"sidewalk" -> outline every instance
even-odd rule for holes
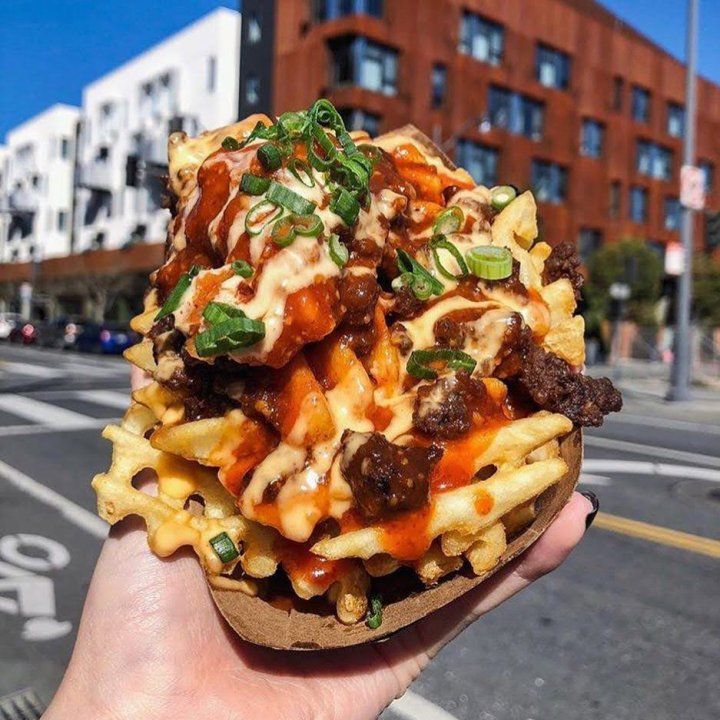
[[[622,392],[624,401],[624,410],[631,412],[655,413],[659,417],[693,421],[720,425],[720,385],[694,384],[691,390],[691,400],[680,402],[668,402],[665,398],[669,384],[669,366],[662,363],[632,360],[627,360],[614,367],[606,364],[595,365],[587,368],[587,373],[595,377],[608,376]]]

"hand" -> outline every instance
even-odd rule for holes
[[[145,718],[156,720],[184,718],[222,720],[233,718],[272,720],[370,720],[396,697],[400,696],[439,650],[469,624],[560,564],[584,535],[586,520],[596,509],[589,500],[576,492],[550,528],[524,555],[477,588],[381,644],[312,653],[284,652],[255,647],[238,639],[217,612],[196,559],[190,551],[163,561],[149,552],[142,523],[131,518],[113,528],[103,548],[91,582],[73,655],[58,693],[44,716],[45,720]]]

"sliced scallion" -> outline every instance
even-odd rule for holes
[[[430,248],[432,252],[435,264],[439,272],[445,277],[451,280],[458,280],[468,274],[468,267],[461,253],[456,246],[443,235],[437,235],[430,240]],[[446,269],[442,264],[438,250],[443,249],[450,253],[456,261],[460,270],[460,274],[455,274]]]
[[[221,144],[224,149],[232,151],[240,149],[241,145],[235,138],[228,136],[223,139]]]
[[[293,158],[288,161],[287,168],[294,177],[300,182],[307,187],[315,187],[315,181],[310,167],[304,160]]]
[[[332,233],[329,238],[328,246],[330,258],[338,267],[342,268],[347,264],[349,257],[349,253],[348,249],[340,240],[338,234]]]
[[[205,357],[228,353],[255,344],[265,336],[265,327],[262,321],[254,320],[244,316],[231,318],[213,325],[209,328],[195,336],[195,346],[199,357]]]
[[[497,280],[509,277],[512,273],[512,266],[513,260],[511,252],[506,247],[494,246],[478,246],[468,251],[465,257],[470,271],[476,276],[482,279],[489,280]]]
[[[382,597],[378,595],[371,596],[366,618],[366,624],[369,629],[377,629],[381,626],[383,617],[383,610]]]
[[[254,271],[250,264],[243,260],[236,260],[231,263],[232,270],[238,275],[244,278],[248,278],[252,276]]]
[[[210,326],[215,325],[233,318],[245,318],[246,316],[243,310],[227,303],[212,301],[203,309],[203,317]]]
[[[329,204],[329,209],[340,217],[347,226],[351,226],[356,222],[360,209],[360,205],[357,199],[347,191],[344,187],[338,186],[333,193],[331,200]]]
[[[286,247],[293,243],[297,234],[296,229],[292,220],[292,215],[286,215],[275,222],[272,229],[271,238],[274,243],[280,247]]]
[[[155,317],[155,321],[160,320],[169,315],[176,310],[180,303],[184,294],[190,286],[193,278],[200,272],[200,267],[193,265],[187,272],[181,275],[173,289],[168,296],[165,302]]]
[[[428,299],[432,295],[442,295],[445,286],[416,260],[403,249],[397,249],[397,258],[398,269],[403,273],[409,273],[414,277],[410,287],[419,299],[424,300]]]
[[[438,214],[433,225],[433,234],[451,234],[459,231],[464,223],[464,213],[460,207],[454,206],[445,209]]]
[[[275,171],[281,167],[282,161],[281,154],[277,146],[271,143],[266,143],[257,149],[257,158],[265,170],[269,172]]]
[[[252,207],[248,212],[245,219],[245,228],[248,233],[252,235],[256,235],[260,234],[265,226],[282,215],[283,211],[281,207],[277,204],[268,200],[263,200]]]
[[[491,206],[497,211],[501,211],[517,197],[517,190],[512,186],[507,185],[495,187],[491,192]]]
[[[239,556],[239,552],[235,544],[226,532],[222,532],[209,540],[212,547],[221,562],[226,563],[233,561]]]
[[[268,189],[270,185],[270,180],[267,178],[249,173],[244,173],[241,178],[240,185],[240,190],[248,194],[256,196],[264,194]]]
[[[284,207],[293,213],[303,215],[313,213],[316,207],[316,203],[307,200],[298,194],[274,181],[271,181],[267,194],[267,200],[276,204]]]
[[[444,362],[452,370],[465,370],[470,373],[475,369],[476,361],[469,355],[459,350],[442,348],[440,349],[418,350],[412,352],[408,360],[406,368],[409,375],[421,379],[435,379],[438,375],[437,371],[428,366],[432,363]]]

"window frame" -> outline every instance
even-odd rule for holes
[[[486,107],[486,115],[492,127],[499,128],[513,135],[518,135],[537,142],[542,140],[544,134],[545,112],[545,104],[541,101],[524,94],[496,84],[490,84],[488,88]],[[506,117],[502,120],[497,117],[501,113],[505,113]]]
[[[434,62],[431,69],[431,89],[430,108],[435,109],[443,107],[447,98],[447,87],[448,69],[446,64],[441,62]],[[440,79],[437,78],[441,75]]]
[[[544,87],[564,91],[570,89],[572,58],[568,53],[546,43],[541,42],[537,42],[535,49],[535,78],[538,83]],[[542,67],[547,65],[549,61],[553,69],[555,78],[553,82],[546,82],[543,78]]]
[[[581,121],[580,154],[584,157],[595,158],[603,158],[605,150],[605,139],[606,127],[604,122],[591,117],[583,117]],[[590,141],[587,136],[586,130],[593,129],[597,134],[592,143],[592,147],[589,146]]]
[[[462,167],[470,173],[478,184],[492,187],[497,184],[500,155],[500,149],[496,147],[477,142],[468,138],[460,138],[457,143],[455,156],[458,166]],[[472,170],[477,166],[482,167],[482,176],[474,174]]]
[[[496,67],[502,64],[505,52],[505,26],[479,13],[463,9],[460,20],[460,30],[458,44],[458,50],[461,54],[466,55],[476,60]],[[484,40],[485,54],[474,52],[481,46],[475,43],[476,39]]]
[[[652,94],[649,89],[633,83],[631,93],[631,117],[636,122],[645,124],[649,124],[651,118]],[[638,100],[643,97],[644,109],[644,114],[639,117],[638,108]]]
[[[670,136],[676,138],[683,138],[685,127],[685,108],[682,104],[672,101],[668,101],[666,104],[666,133]],[[671,124],[674,120],[680,123],[679,133],[671,132]],[[673,118],[674,113],[676,113],[680,116]]]
[[[567,201],[567,194],[569,174],[568,168],[558,163],[540,158],[531,158],[531,178],[530,182],[536,200],[543,203],[560,205]],[[549,181],[549,186],[546,193],[540,183],[539,178],[541,174],[546,174]]]
[[[647,187],[635,184],[630,186],[629,191],[630,195],[628,212],[630,221],[637,224],[644,224],[648,222],[648,208],[649,192]],[[642,217],[638,219],[635,213],[635,198],[636,196],[642,200]]]

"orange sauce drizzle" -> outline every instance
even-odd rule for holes
[[[292,579],[302,579],[311,584],[323,593],[345,573],[349,570],[352,562],[348,559],[330,560],[315,554],[309,550],[311,543],[300,544],[287,542],[280,548],[280,556],[282,565],[288,575]]]

